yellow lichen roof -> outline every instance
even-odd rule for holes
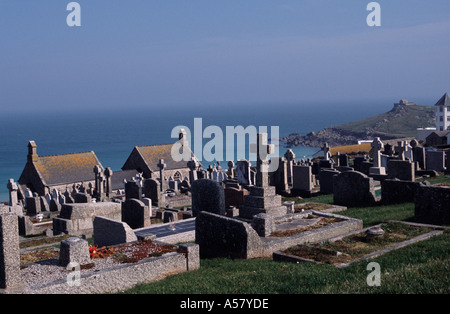
[[[151,171],[159,171],[158,166],[160,159],[164,159],[166,166],[166,170],[185,168],[187,167],[187,161],[175,161],[172,157],[171,153],[173,144],[163,144],[159,145],[141,146],[135,147],[144,159],[149,167]],[[191,157],[193,154],[188,147]]]
[[[360,144],[350,145],[345,146],[331,147],[329,152],[333,155],[335,155],[339,152],[341,154],[363,153],[369,153],[371,150],[371,143],[364,143]]]
[[[71,154],[44,156],[39,156],[38,160],[34,164],[37,170],[40,174],[45,184],[49,186],[76,183],[74,182],[90,181],[95,179],[93,168],[97,165],[101,165],[94,152],[75,153]]]

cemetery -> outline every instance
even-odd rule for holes
[[[198,270],[202,264],[214,259],[247,260],[269,260],[283,263],[308,261],[346,267],[363,260],[377,257],[397,249],[447,233],[450,222],[450,178],[447,174],[450,152],[425,151],[416,141],[399,141],[395,147],[373,138],[371,155],[331,154],[329,146],[324,142],[321,158],[298,161],[290,149],[276,161],[280,167],[274,172],[267,172],[273,151],[266,133],[259,133],[256,142],[257,161],[255,167],[249,160],[229,161],[226,170],[218,162],[204,170],[194,156],[184,167],[187,172],[183,180],[165,174],[167,159],[157,158],[158,176],[149,178],[140,173],[122,181],[122,189],[112,190],[113,172],[98,165],[92,168],[92,185],[74,184],[63,192],[57,188],[43,195],[23,189],[11,178],[7,184],[10,194],[9,204],[0,206],[0,288],[2,293],[106,293],[127,290],[137,285],[160,281],[164,277]],[[384,211],[389,211],[388,220],[383,219]]]

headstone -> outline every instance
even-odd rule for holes
[[[446,152],[446,167],[445,174],[450,174],[450,150],[449,148]]]
[[[18,215],[11,213],[8,213],[0,215],[0,289],[12,289],[20,287],[22,284],[20,266],[19,232],[18,227]]]
[[[244,204],[244,198],[246,194],[247,194],[245,189],[232,187],[228,187],[226,186],[224,190],[225,204],[225,208],[227,208],[231,206],[238,207]]]
[[[198,167],[198,162],[197,164],[196,160],[192,159],[193,160],[188,161],[187,165],[190,170],[189,173],[189,179],[190,183],[191,183],[198,179],[197,171]]]
[[[290,188],[289,190],[287,171],[287,161],[282,157],[278,157],[278,167],[276,171],[270,173],[270,184],[271,186],[275,186],[277,195],[278,194],[285,194],[289,193]]]
[[[50,211],[55,212],[61,211],[61,205],[58,201],[57,199],[52,198],[50,202],[49,209]]]
[[[288,183],[291,187],[293,184],[293,169],[295,156],[296,157],[292,149],[288,149],[285,154],[284,157],[286,158],[287,164],[287,177]]]
[[[236,162],[236,177],[240,185],[241,184],[246,185],[250,185],[251,183],[250,172],[250,168],[251,164],[249,161],[245,160],[241,160]]]
[[[347,171],[339,174],[334,177],[333,186],[333,196],[334,204],[348,207],[363,206],[368,206],[373,205],[376,201],[375,191],[373,179],[357,171]]]
[[[387,170],[388,174],[388,178],[391,179],[398,178],[396,179],[407,181],[415,181],[415,173],[414,164],[412,163],[408,160],[389,160]]]
[[[450,188],[446,187],[428,186],[420,186],[417,190],[415,198],[415,220],[422,223],[442,225],[450,225]]]
[[[87,241],[83,239],[76,237],[71,237],[60,242],[60,247],[59,264],[65,267],[71,263],[76,263],[81,266],[87,264],[91,262],[89,251],[89,245]]]
[[[399,153],[398,154],[398,159],[401,160],[406,160],[406,153],[409,149],[409,147],[405,141],[398,141],[397,147],[396,145],[394,148],[395,152]]]
[[[312,167],[310,166],[293,166],[293,190],[306,191],[311,191],[314,187],[314,180],[312,172]]]
[[[32,216],[34,216],[40,213],[41,211],[41,202],[39,197],[28,197],[26,198],[27,210],[27,215]]]
[[[268,156],[274,152],[274,144],[268,144],[268,133],[257,133],[257,141],[256,145],[251,145],[250,152],[256,153],[257,157],[256,186],[261,187],[269,187],[269,178],[268,174],[269,166],[269,161]]]
[[[165,192],[167,190],[168,186],[167,187],[168,182],[166,180],[164,176],[164,169],[166,168],[166,164],[164,161],[164,159],[160,159],[158,164],[157,165],[160,171],[160,181],[161,185],[160,186],[161,192]]]
[[[329,143],[324,143],[324,145],[322,147],[323,154],[324,158],[324,160],[329,160],[330,158],[330,148],[328,144]]]
[[[349,166],[348,159],[348,155],[346,154],[340,154],[338,158],[339,160],[339,167],[347,167]]]
[[[369,169],[369,173],[373,175],[384,175],[386,174],[386,170],[381,164],[381,151],[384,147],[383,143],[378,136],[373,141],[371,145],[371,146],[373,150],[373,158],[374,160],[373,165],[374,166]]]
[[[150,226],[150,210],[148,206],[147,206],[141,201],[137,199],[129,199],[122,203],[122,221],[126,223],[133,229],[141,228]]]
[[[74,196],[75,203],[90,203],[92,201],[91,196],[86,193],[77,192]]]
[[[125,184],[125,196],[127,200],[132,199],[136,199],[140,200],[142,197],[143,192],[143,188],[139,181],[135,180],[130,180],[132,181],[127,181]]]
[[[191,187],[192,199],[192,211],[194,216],[196,216],[202,211],[210,212],[221,215],[225,215],[225,205],[224,188],[218,182],[208,179],[198,179],[192,183]]]
[[[109,166],[106,170],[105,168],[104,174],[106,183],[105,189],[107,190],[105,192],[107,197],[111,197],[113,192],[112,187],[112,178],[113,172]]]
[[[332,169],[321,169],[319,173],[320,192],[324,194],[332,194],[333,192],[334,184],[333,186],[334,176],[340,173],[339,172],[339,171]]]
[[[8,181],[7,187],[9,191],[9,205],[12,206],[17,205],[18,201],[18,187],[16,183],[15,184],[14,179],[10,178]]]
[[[275,229],[275,224],[274,217],[271,215],[260,213],[262,214],[255,215],[252,220],[251,225],[253,227],[260,237],[268,237]]]
[[[114,220],[99,216],[96,216],[93,221],[94,233],[94,243],[98,245],[98,247],[115,245],[119,244],[133,242],[138,240],[133,230],[124,222]]]
[[[163,193],[161,193],[160,188],[160,182],[155,179],[150,178],[152,179],[148,179],[144,180],[143,192],[144,196],[151,199],[154,206],[162,207],[165,206],[165,198]]]
[[[384,145],[384,150],[383,152],[385,155],[392,156],[394,152],[393,150],[393,146],[389,143]]]
[[[200,258],[214,258],[218,257],[233,258],[241,258],[248,259],[260,257],[263,249],[262,242],[256,231],[247,223],[243,221],[207,212],[201,212],[196,219],[195,238],[197,243],[200,247]]]
[[[433,170],[438,172],[439,173],[444,171],[445,169],[445,152],[443,151],[426,151],[426,169],[429,170]]]

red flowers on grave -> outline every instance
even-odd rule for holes
[[[89,251],[91,259],[94,258],[97,252],[98,246],[96,245],[89,245]]]
[[[108,248],[104,246],[100,248],[99,249],[97,245],[89,245],[89,251],[91,259],[98,258],[105,258],[110,256],[115,253],[113,248]]]

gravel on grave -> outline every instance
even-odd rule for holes
[[[27,287],[32,288],[30,287],[41,285],[55,281],[67,278],[71,271],[66,269],[66,267],[61,266],[57,263],[60,261],[56,258],[44,261],[31,264],[21,270],[22,283]],[[95,265],[94,267],[87,269],[81,269],[79,274],[91,273],[117,265],[119,265],[118,261],[110,257],[106,258],[101,258],[93,259],[92,261]]]

